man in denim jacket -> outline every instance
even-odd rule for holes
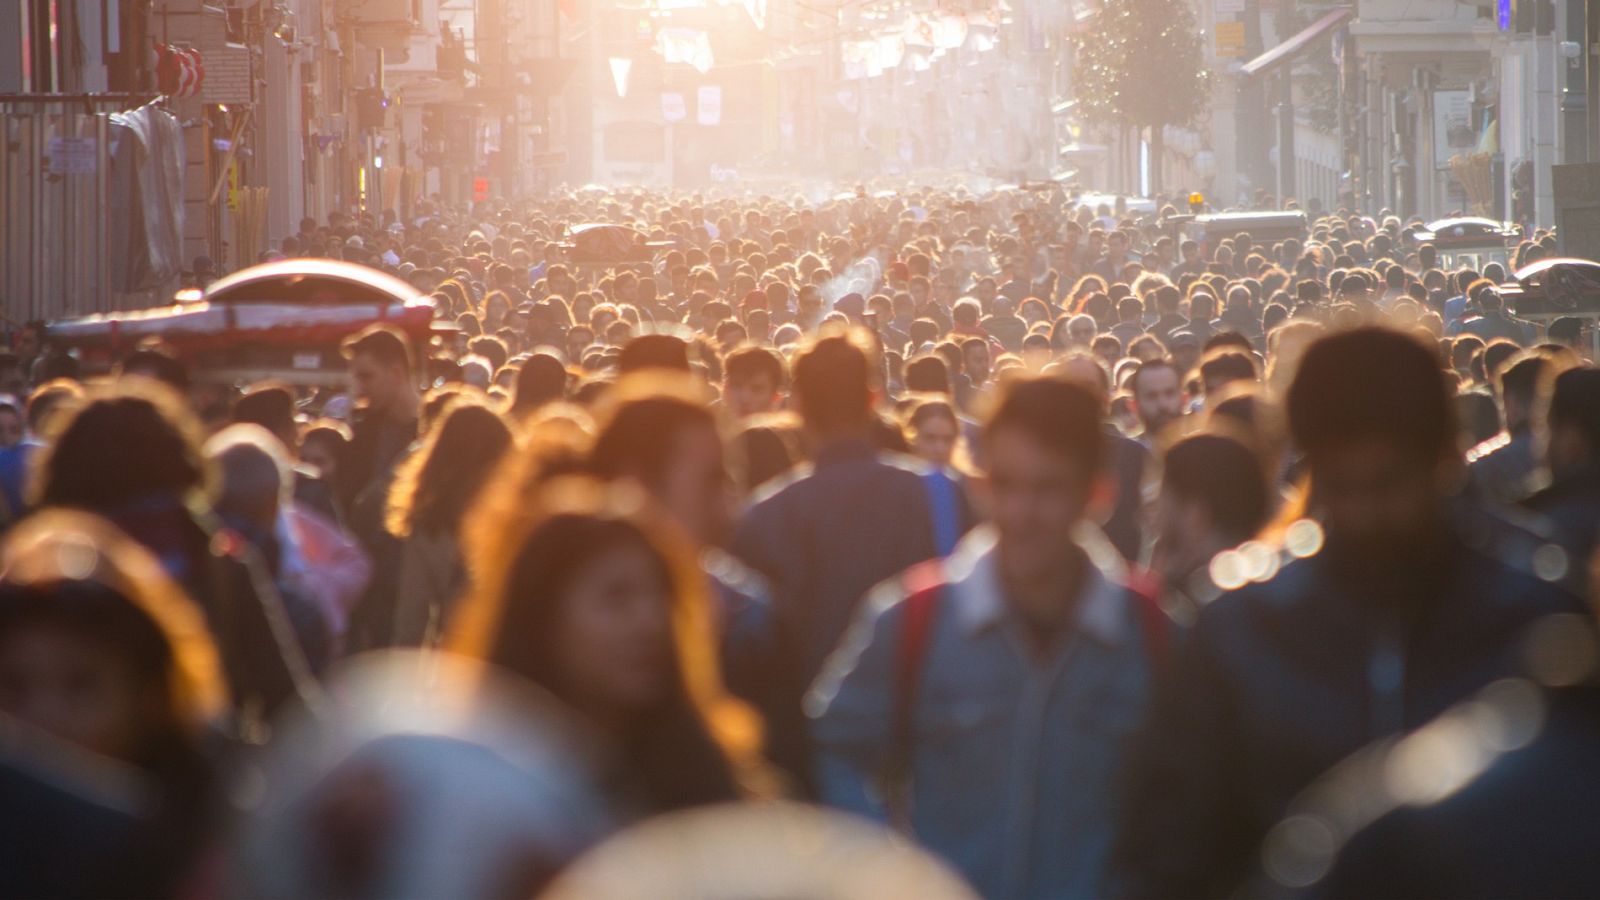
[[[915,838],[950,862],[984,895],[994,897],[1092,896],[1098,892],[1112,833],[1113,795],[1124,738],[1144,714],[1156,646],[1165,633],[1122,581],[1120,557],[1082,521],[1101,474],[1106,452],[1098,402],[1091,391],[1063,380],[1040,378],[1012,383],[984,431],[993,524],[969,535],[930,586],[922,582],[910,600],[903,579],[877,590],[808,697],[822,794],[827,803],[908,825]],[[904,802],[885,802],[889,771],[902,772]]]

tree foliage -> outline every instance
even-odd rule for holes
[[[1201,36],[1189,0],[1105,0],[1092,28],[1077,40],[1074,94],[1086,118],[1095,122],[1145,127],[1184,126],[1192,123],[1207,103],[1209,74],[1204,68]]]

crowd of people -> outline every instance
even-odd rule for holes
[[[1482,271],[1444,265],[1415,222],[1338,210],[1311,216],[1301,237],[1187,239],[1170,206],[1153,215],[1084,205],[1058,188],[991,193],[913,189],[822,200],[589,191],[535,202],[308,219],[267,256],[339,258],[389,271],[430,296],[446,329],[426,345],[380,323],[347,339],[348,386],[216,385],[156,341],[94,378],[32,327],[0,359],[0,786],[0,896],[531,896],[585,852],[635,824],[703,808],[814,803],[896,829],[984,897],[1579,896],[1600,892],[1591,794],[1600,720],[1590,574],[1600,527],[1600,382],[1584,321],[1520,322],[1500,302],[1509,269],[1555,254],[1555,235],[1538,230]],[[574,264],[566,229],[588,221],[628,225],[664,247],[649,264]]]

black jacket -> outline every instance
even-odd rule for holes
[[[1289,562],[1272,579],[1227,593],[1203,609],[1167,672],[1146,731],[1135,751],[1125,812],[1116,843],[1114,893],[1125,896],[1193,897],[1225,895],[1251,875],[1262,838],[1298,792],[1331,766],[1373,740],[1419,726],[1514,668],[1516,638],[1531,621],[1547,613],[1578,611],[1578,599],[1532,573],[1531,551],[1474,519],[1444,541],[1431,565],[1408,567],[1409,585],[1379,584],[1393,589],[1389,601],[1375,600],[1372,584],[1358,589],[1341,576],[1327,553]]]

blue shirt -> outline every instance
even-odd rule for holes
[[[1000,591],[993,531],[985,527],[970,534],[946,563],[947,584],[939,596],[912,714],[911,823],[917,840],[952,864],[984,897],[1100,897],[1116,816],[1115,792],[1125,738],[1143,717],[1149,692],[1150,662],[1114,549],[1098,549],[1078,600],[1076,627],[1047,659],[1034,651]],[[877,785],[891,742],[897,651],[903,625],[903,589],[897,580],[875,591],[852,630],[808,696],[820,791],[826,803],[885,819]]]

